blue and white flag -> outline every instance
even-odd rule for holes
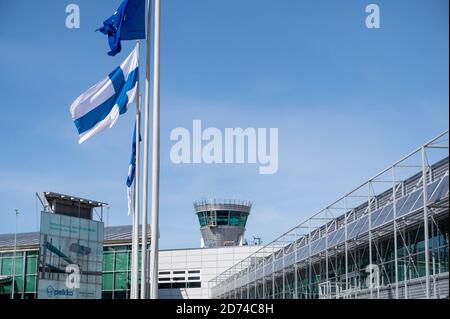
[[[93,86],[75,100],[70,108],[71,117],[78,131],[80,144],[95,135],[106,129],[114,126],[120,115],[124,114],[127,110],[129,104],[135,102],[136,96],[136,90],[138,83],[138,51],[136,47],[122,64],[101,81]]]
[[[108,40],[111,51],[107,54],[113,56],[114,56],[121,51],[121,40],[145,39],[145,0],[124,0],[113,15],[103,22],[103,26],[96,30],[108,35]]]
[[[127,187],[128,207],[128,214],[129,216],[132,210],[132,186],[134,181],[136,169],[136,124],[135,126],[133,136],[132,147],[132,151],[126,183]],[[139,133],[139,142],[141,141],[141,137]]]

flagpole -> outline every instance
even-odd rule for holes
[[[141,293],[141,299],[147,299],[148,282],[147,277],[147,244],[148,240],[147,231],[147,220],[148,198],[148,158],[149,136],[149,124],[150,102],[149,98],[150,84],[150,46],[151,24],[151,0],[147,0],[147,24],[146,47],[146,69],[145,92],[145,102],[144,109],[145,107],[144,124],[144,147],[143,170],[143,186],[142,221],[142,236],[141,243],[142,241],[141,256],[141,285],[140,289]],[[153,239],[151,239],[152,243]]]
[[[139,247],[139,200],[140,194],[139,189],[140,145],[140,92],[139,88],[140,84],[140,77],[138,71],[138,78],[136,88],[136,120],[135,143],[136,147],[135,156],[135,164],[134,187],[135,192],[134,195],[134,208],[132,232],[132,260],[131,283],[131,299],[138,299],[139,295],[138,291],[139,287]],[[136,43],[138,66],[139,68],[140,52],[140,43],[139,39]]]
[[[159,111],[160,105],[160,10],[160,0],[155,0],[155,19],[154,54],[154,60],[153,95],[153,135],[152,170],[152,202],[151,253],[150,264],[151,294],[151,299],[158,299],[158,259],[159,227],[158,221],[159,217],[159,185],[160,163],[160,127],[159,129],[160,115]]]

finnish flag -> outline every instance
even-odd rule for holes
[[[126,112],[129,104],[135,102],[136,96],[136,90],[138,83],[138,51],[136,47],[122,64],[112,72],[104,79],[93,86],[75,100],[70,108],[70,113],[79,134],[79,143],[82,143],[91,137],[101,132],[107,128],[112,128],[120,116]]]

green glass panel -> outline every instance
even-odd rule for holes
[[[126,252],[115,253],[115,271],[123,271],[128,269],[128,253]]]
[[[37,276],[33,275],[29,276],[26,276],[25,287],[25,291],[28,292],[34,292],[36,291],[37,283]]]
[[[129,289],[128,274],[128,272],[117,272],[115,273],[114,286],[114,290],[124,290]]]
[[[38,251],[36,250],[34,251],[29,251],[27,252],[27,256],[37,256],[38,255]]]
[[[236,211],[231,211],[230,214],[230,225],[233,226],[241,226],[241,213]]]
[[[14,276],[14,289],[15,293],[18,293],[23,292],[23,284],[24,284],[22,276]]]
[[[112,290],[113,288],[113,273],[104,273],[102,277],[102,289],[105,290]]]
[[[23,266],[23,257],[16,257],[15,260],[15,264],[14,266],[15,270],[14,274],[22,274],[23,270],[24,270]]]
[[[37,273],[37,256],[33,256],[31,257],[27,257],[26,272],[27,275],[33,274]]]
[[[12,258],[5,258],[3,257],[1,261],[2,262],[1,269],[1,275],[11,275],[12,273]]]
[[[11,292],[11,284],[7,284],[9,285],[1,285],[0,288],[0,294],[10,294]]]
[[[247,221],[248,215],[246,214],[242,214],[241,222],[241,226],[244,227],[245,227]]]
[[[114,253],[104,253],[103,260],[103,271],[113,271],[114,261]]]

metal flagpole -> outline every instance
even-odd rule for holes
[[[160,118],[159,114],[160,100],[160,10],[160,0],[155,0],[155,19],[154,58],[153,99],[153,130],[152,175],[152,205],[151,250],[150,268],[151,290],[151,299],[158,299],[158,252],[159,230],[158,220],[159,210],[159,183],[160,161],[160,133],[159,124]]]
[[[14,250],[12,266],[12,275],[11,294],[11,299],[14,299],[15,287],[15,274],[16,276],[15,269],[16,254],[17,246],[17,229],[19,210],[17,209],[15,209],[15,224],[14,243]]]
[[[150,82],[150,46],[151,24],[151,0],[147,0],[147,24],[146,47],[146,69],[145,92],[145,102],[144,109],[145,107],[144,124],[144,147],[143,170],[143,192],[142,215],[141,263],[141,285],[140,289],[141,293],[141,299],[147,299],[147,244],[148,240],[147,235],[147,220],[148,198],[148,157],[149,135],[149,122],[150,104],[149,100]]]
[[[135,138],[136,136],[135,145],[136,145],[135,162],[134,191],[135,189],[134,200],[133,227],[132,232],[132,269],[131,276],[132,280],[131,285],[131,299],[138,299],[139,279],[138,269],[139,261],[139,189],[139,185],[140,141],[139,143],[140,135],[140,92],[139,88],[140,82],[140,77],[138,73],[138,79],[136,89],[136,125]],[[140,45],[139,39],[136,43],[137,54],[138,58],[138,65],[139,67]]]

